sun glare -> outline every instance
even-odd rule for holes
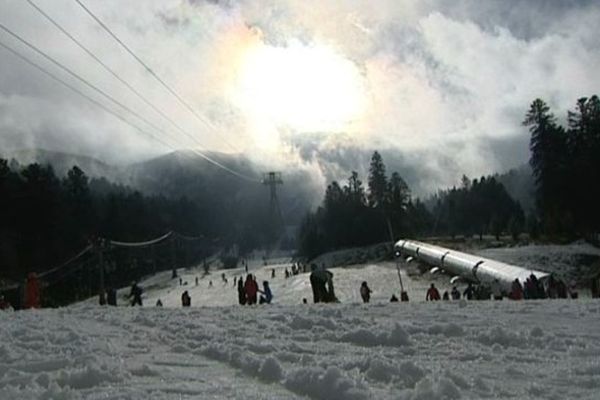
[[[364,91],[361,76],[357,67],[351,62],[328,47],[308,46],[297,43],[284,47],[277,47],[261,44],[247,52],[241,63],[233,96],[236,103],[262,130],[265,125],[289,128],[299,132],[332,131],[346,130],[363,113]]]

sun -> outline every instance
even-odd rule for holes
[[[346,131],[352,123],[360,117],[364,111],[364,90],[363,79],[357,66],[352,62],[329,47],[303,44],[295,42],[282,47],[272,46],[261,43],[249,50],[241,60],[235,81],[233,97],[234,102],[255,124],[257,129],[267,129],[271,127],[291,129],[296,132],[313,132]]]

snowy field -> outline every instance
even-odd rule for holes
[[[504,301],[423,303],[425,281],[410,280],[403,274],[411,299],[411,303],[388,303],[391,293],[398,295],[398,276],[393,264],[384,263],[333,270],[339,304],[301,304],[302,296],[311,299],[307,273],[283,279],[284,264],[269,266],[250,265],[260,282],[268,278],[274,290],[274,305],[246,307],[238,306],[232,276],[239,276],[241,270],[227,271],[228,284],[220,283],[220,270],[194,283],[200,271],[180,271],[187,285],[181,286],[165,272],[143,282],[145,308],[101,308],[92,301],[60,309],[0,313],[0,399],[435,399],[538,399],[597,399],[600,392],[600,302],[589,299],[516,302]],[[366,279],[374,291],[372,304],[359,304],[358,285]],[[192,308],[180,308],[180,295],[185,288],[191,292]],[[153,306],[158,297],[166,304],[162,309]],[[276,279],[270,279],[271,268],[276,268]]]

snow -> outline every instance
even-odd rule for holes
[[[510,398],[533,399],[561,398],[595,399],[600,388],[600,302],[591,299],[528,301],[455,301],[428,303],[422,300],[430,281],[401,274],[412,301],[408,303],[389,303],[391,293],[399,294],[398,274],[393,263],[383,262],[332,269],[339,304],[313,304],[307,273],[285,279],[282,272],[290,260],[266,266],[251,261],[250,271],[258,276],[258,281],[269,280],[274,294],[274,304],[262,306],[239,306],[232,277],[242,275],[242,269],[225,271],[228,283],[221,282],[219,270],[195,282],[195,276],[201,277],[201,270],[179,271],[186,285],[179,286],[179,279],[170,279],[170,272],[158,274],[142,282],[145,307],[99,307],[95,299],[65,308],[0,313],[0,399],[127,399],[433,399]],[[364,279],[374,291],[371,304],[360,304],[358,289]],[[190,291],[192,308],[179,307],[182,290]],[[449,288],[447,277],[434,277],[442,290]],[[166,307],[153,307],[159,297]],[[125,289],[120,292],[119,303],[124,304]],[[271,269],[276,268],[276,278],[270,279]],[[310,304],[301,304],[304,296]]]

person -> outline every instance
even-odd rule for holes
[[[311,273],[309,278],[313,294],[313,299],[314,303],[324,302],[324,303],[337,301],[334,291],[333,284],[333,275],[330,271],[323,269],[316,269]]]
[[[187,290],[185,291],[184,291],[181,297],[182,305],[184,307],[190,307],[191,305],[191,298]]]
[[[140,306],[142,306],[142,292],[143,292],[142,288],[137,285],[137,282],[133,282],[130,293],[128,297],[132,299],[131,302],[131,306],[135,306],[136,304]]]
[[[432,283],[426,294],[426,301],[436,301],[440,300],[440,296],[439,291],[435,287],[433,283]]]
[[[156,303],[156,307],[163,307],[163,304],[160,298],[159,298]]]
[[[257,303],[257,298],[258,286],[252,274],[248,274],[245,282],[244,287],[246,294],[247,304],[249,305],[253,305]]]
[[[195,280],[195,286],[198,286],[199,282],[199,279],[196,275]]]
[[[3,295],[0,295],[0,310],[8,310],[12,308],[10,303],[7,301],[5,299]]]
[[[107,291],[107,304],[110,306],[117,306],[117,292],[115,288],[111,287],[109,287]]]
[[[286,279],[290,277],[290,276],[289,272],[287,268],[285,268],[285,277]]]
[[[518,278],[517,278],[512,282],[511,287],[510,299],[515,300],[522,300],[524,296],[523,293],[523,288],[520,283]]]
[[[226,273],[222,273],[221,276],[222,280],[224,283],[225,285],[228,281],[225,274]]]
[[[362,299],[364,303],[368,303],[370,299],[370,295],[372,292],[368,285],[366,281],[363,281],[360,288],[360,294]]]
[[[567,292],[567,287],[564,281],[562,280],[558,280],[557,285],[557,294],[558,298],[562,299],[566,299],[568,297]]]
[[[472,285],[472,283],[468,283],[468,285],[466,289],[465,289],[462,296],[468,300],[472,300],[474,295],[474,288]]]
[[[390,302],[397,302],[399,301],[397,297],[393,294],[392,295],[390,299]]]
[[[212,280],[210,280],[209,283],[209,288],[213,286]]]
[[[268,281],[264,281],[263,284],[263,291],[259,290],[259,291],[262,295],[260,296],[259,303],[262,304],[270,304],[273,296],[270,288],[269,285]]]
[[[271,276],[272,279],[275,278],[275,269],[273,268],[272,267]]]
[[[503,299],[503,295],[502,286],[497,278],[495,279],[494,279],[491,285],[491,289],[493,298],[495,300],[501,300]]]
[[[30,272],[27,277],[25,287],[25,308],[40,308],[41,303],[40,298],[40,287],[38,278],[36,272]]]
[[[571,299],[577,299],[578,297],[578,292],[576,286],[576,282],[573,280],[571,280],[568,287],[568,291],[570,295]]]
[[[245,305],[246,303],[246,294],[242,277],[241,276],[237,283],[238,301],[240,305]]]
[[[451,293],[450,293],[452,300],[460,300],[461,295],[459,290],[458,290],[456,286],[453,286]]]
[[[409,297],[407,291],[401,291],[401,296],[400,298],[401,302],[409,302]]]
[[[99,305],[102,306],[106,305],[107,301],[106,300],[106,293],[104,291],[100,291],[99,296]]]
[[[448,301],[450,300],[450,296],[448,291],[446,290],[445,290],[442,296],[442,298],[444,301]]]

